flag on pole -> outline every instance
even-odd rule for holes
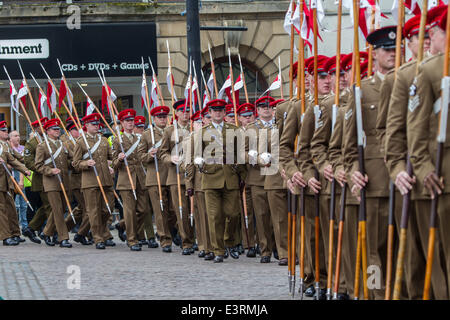
[[[44,93],[40,91],[39,93],[39,97],[38,112],[41,118],[45,116],[45,117],[49,117],[48,116],[45,106],[47,101],[47,98]]]
[[[323,20],[325,16],[322,0],[311,0],[311,9],[315,8],[317,9],[317,13],[318,25],[321,25]]]
[[[141,107],[144,108],[144,105],[147,109],[147,98],[146,81],[144,74],[143,77],[141,87]]]
[[[57,105],[56,96],[56,91],[50,81],[48,81],[47,86],[47,105],[51,114],[53,114],[56,110],[56,103]]]
[[[209,78],[207,82],[207,87],[209,91],[211,99],[213,97],[214,87],[214,78],[212,73],[211,73]]]
[[[91,114],[95,112],[95,108],[93,103],[89,97],[87,97],[87,103],[86,112],[86,116]]]
[[[264,96],[265,93],[276,90],[280,88],[281,88],[281,82],[282,84],[281,75],[282,74],[278,74],[277,76],[270,86],[261,96]]]
[[[63,101],[67,94],[69,96],[68,100],[70,112],[72,113],[73,107],[72,103],[73,99],[73,95],[70,89],[70,88],[67,87],[64,78],[62,78],[61,81],[60,85],[59,98],[59,110],[61,109],[61,105]]]
[[[230,75],[229,75],[221,88],[218,94],[217,100],[218,99],[222,99],[223,94],[224,94],[227,88],[228,90],[231,86],[231,79]]]
[[[104,115],[104,107],[106,104],[107,108],[108,114],[110,114],[108,103],[108,92],[110,96],[113,103],[117,98],[117,97],[110,87],[108,85],[106,89],[106,85],[103,85],[102,88],[102,96],[101,100],[102,108],[102,112]],[[108,89],[108,91],[109,92],[105,91]]]
[[[409,10],[409,14],[417,15],[422,13],[421,12],[419,5],[418,5],[416,0],[405,0],[404,4],[407,9]],[[395,21],[398,22],[398,15],[397,17],[398,11],[398,0],[394,0],[393,3],[393,5],[391,9],[391,13]]]
[[[237,91],[238,91],[242,88],[244,84],[241,76],[243,74],[240,74],[236,80],[235,84],[234,85],[234,90]]]
[[[150,106],[159,106],[158,97],[158,93],[157,89],[156,80],[155,76],[153,76],[151,84],[152,85],[151,90],[150,102]]]
[[[283,25],[286,32],[290,35],[291,35],[291,27],[293,23],[292,15],[295,9],[295,4],[293,0],[291,0],[290,3],[288,10],[286,13],[284,23],[284,25]]]
[[[174,78],[172,74],[171,68],[170,64],[167,73],[166,79],[168,88],[170,93],[173,94],[174,100],[175,101],[177,101],[178,100],[174,89],[173,86],[174,82]]]
[[[14,96],[17,95],[17,92],[14,86],[14,85],[10,79],[10,97],[11,107],[15,112],[19,113],[18,109],[16,109],[16,105],[14,101]]]
[[[16,99],[15,106],[15,110],[18,110],[19,108],[19,100],[21,100],[23,104],[24,107],[26,107],[26,96],[28,93],[28,89],[24,79],[23,80],[19,89]]]

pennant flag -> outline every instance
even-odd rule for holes
[[[386,18],[387,20],[387,16],[382,13],[379,4],[374,0],[362,0],[360,5],[359,16],[359,30],[366,39],[369,32],[371,23],[371,14],[373,10],[375,13],[375,26],[380,24],[381,17]],[[353,4],[351,0],[343,0],[343,6],[348,9],[350,12],[351,22],[353,26]]]
[[[291,27],[293,23],[292,15],[295,9],[295,4],[293,0],[291,0],[288,10],[286,13],[284,23],[284,25],[283,25],[286,32],[290,35],[291,35]]]
[[[229,75],[223,85],[218,94],[217,100],[218,99],[222,99],[222,97],[225,92],[225,90],[230,88],[231,86],[231,79],[230,75]]]
[[[144,74],[143,76],[141,88],[141,107],[144,108],[144,105],[147,109],[147,97],[146,82]]]
[[[208,100],[208,95],[206,90],[204,90],[203,99],[203,108],[205,108],[207,104],[210,100],[209,98]]]
[[[278,74],[277,76],[270,86],[261,96],[264,96],[265,93],[276,90],[280,88],[281,88],[281,82],[282,82],[281,78],[281,74]]]
[[[57,105],[56,98],[56,91],[50,81],[48,81],[47,86],[47,105],[51,115],[52,114],[56,111],[56,103]]]
[[[108,93],[109,92],[112,102],[113,102],[118,98],[109,86],[107,86],[108,90],[108,92],[106,91],[106,88],[104,84],[102,87],[102,97],[101,101],[102,107],[102,112],[104,115],[104,107],[106,104],[107,108],[108,114],[110,114],[108,103]]]
[[[59,110],[61,110],[61,105],[67,93],[67,90],[64,79],[61,79],[60,87],[59,92]]]
[[[194,100],[193,98],[194,104],[194,109],[197,110],[199,109],[197,108],[195,107],[200,105],[199,103],[197,94],[194,92],[197,90],[199,90],[197,79],[198,78],[194,77],[193,80],[192,90],[191,90]]]
[[[188,79],[185,87],[184,94],[185,99],[188,100],[189,98],[189,91],[191,87],[191,77],[188,77]]]
[[[419,6],[418,5],[416,0],[405,0],[404,4],[407,9],[409,10],[408,14],[411,14],[416,15],[421,14],[421,11]],[[398,22],[398,0],[394,0],[393,3],[393,5],[391,9],[391,13],[395,21]]]
[[[171,67],[170,64],[167,73],[166,79],[168,88],[170,93],[173,94],[174,101],[176,101],[178,100],[174,89],[173,86],[174,82],[174,78],[171,71]]]
[[[152,80],[151,84],[152,84],[151,90],[150,103],[151,106],[159,106],[158,97],[157,85],[156,84],[155,77],[153,77]]]
[[[239,90],[244,87],[242,86],[244,85],[241,75],[241,73],[236,80],[235,84],[234,85],[234,89],[235,91],[239,91]]]
[[[40,91],[39,93],[39,97],[38,112],[41,118],[45,116],[45,117],[49,117],[48,116],[45,106],[47,101],[47,97]]]
[[[213,97],[214,87],[214,78],[212,73],[211,73],[209,78],[207,82],[207,87],[209,91],[211,98]]]
[[[19,100],[21,100],[23,104],[24,107],[26,107],[26,96],[28,93],[28,89],[24,79],[23,80],[20,88],[17,95],[15,105],[15,110],[18,110],[19,108]]]
[[[322,0],[311,0],[311,9],[315,8],[317,9],[317,13],[318,25],[321,25],[323,20],[325,16]]]
[[[93,103],[90,98],[87,97],[87,103],[86,112],[86,116],[91,114],[95,112],[95,108]]]
[[[14,85],[10,79],[10,96],[11,108],[16,112],[20,114],[18,110],[14,101],[14,96],[17,95],[17,92],[14,86]]]
[[[300,24],[300,3],[301,2],[297,1],[297,5],[296,5],[294,13],[292,17],[292,23],[294,26],[295,31],[296,29],[297,34],[300,34],[301,27]]]
[[[435,7],[443,4],[447,5],[448,4],[448,0],[447,1],[437,0],[429,0],[428,3],[428,10],[430,10]]]

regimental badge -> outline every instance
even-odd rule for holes
[[[396,33],[392,31],[388,34],[388,37],[392,40],[396,39]]]
[[[346,120],[350,119],[352,116],[353,110],[351,109],[349,110],[345,113],[345,118],[344,116],[345,120]]]
[[[25,149],[24,153],[27,157],[28,156],[31,154],[29,149]]]
[[[409,93],[410,97],[412,97],[416,95],[417,89],[416,85],[414,84],[412,84],[409,89]]]

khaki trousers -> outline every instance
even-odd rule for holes
[[[172,243],[172,239],[170,231],[169,216],[170,209],[169,198],[170,190],[168,187],[164,186],[161,187],[164,212],[161,211],[160,199],[159,195],[158,186],[149,186],[148,189],[148,193],[155,216],[155,220],[156,224],[157,232],[160,238],[161,247],[170,246]]]
[[[259,240],[259,244],[261,252],[261,256],[271,256],[275,244],[272,237],[273,229],[267,191],[265,191],[263,186],[251,186],[251,190],[253,206],[254,210],[256,223],[256,227],[258,231]]]
[[[288,257],[288,238],[287,234],[288,228],[288,216],[287,199],[287,195],[286,190],[268,190],[267,195],[270,209],[270,213],[274,232],[275,242],[277,249],[280,260]]]
[[[207,212],[210,237],[212,247],[214,255],[224,255],[225,251],[225,243],[224,239],[225,223],[227,216],[230,220],[230,229],[234,231],[238,223],[240,210],[238,201],[239,197],[239,190],[229,190],[226,188],[221,189],[215,189],[205,190],[205,199]]]
[[[112,239],[113,237],[110,232],[108,226],[108,221],[111,216],[107,208],[100,190],[101,189],[93,187],[95,188],[89,188],[83,189],[83,194],[85,201],[87,215],[88,215],[94,242],[96,243],[104,242],[109,239]],[[112,210],[114,202],[114,196],[113,192],[112,187],[103,187],[111,210]]]
[[[51,207],[51,212],[48,218],[47,223],[43,231],[46,236],[53,236],[55,228],[58,234],[58,240],[60,241],[69,239],[68,231],[64,219],[64,213],[66,205],[65,199],[62,191],[51,191],[46,193]]]
[[[212,247],[210,239],[209,232],[208,219],[206,210],[205,193],[202,191],[196,191],[194,197],[195,195],[195,201],[196,209],[194,213],[196,235],[198,243],[199,251],[203,250],[207,253],[212,252]]]
[[[7,212],[10,212],[15,214],[15,219],[9,219],[10,227],[11,232],[14,237],[16,236],[20,236],[20,227],[19,225],[17,212],[14,199],[14,195],[13,190],[10,190],[9,195],[7,192],[6,203],[6,208]]]
[[[77,223],[81,223],[77,233],[78,234],[86,237],[90,229],[89,219],[87,215],[84,203],[84,198],[82,194],[81,189],[75,189],[71,191],[73,196],[77,202],[77,207],[73,208],[73,212],[75,219]],[[68,215],[65,220],[68,231],[72,230],[75,225],[70,215]]]
[[[10,238],[14,236],[11,229],[10,228],[11,224],[10,220],[15,219],[17,220],[17,216],[15,211],[7,210],[7,202],[10,201],[6,198],[11,197],[5,192],[0,192],[0,240],[4,240]]]
[[[145,215],[149,207],[148,198],[144,189],[138,184],[136,188],[136,196],[137,200],[135,200],[132,190],[120,190],[120,194],[122,198],[124,208],[123,208],[125,228],[127,235],[127,242],[129,246],[137,245],[139,239],[138,234],[139,226],[143,226]]]
[[[185,186],[181,184],[181,194],[182,212],[182,216],[180,216],[179,204],[178,199],[178,189],[177,185],[171,185],[170,188],[172,203],[176,213],[177,219],[178,228],[182,241],[182,247],[183,249],[192,247],[195,241],[193,227],[191,226],[189,217],[190,213],[190,206],[188,203],[188,199],[185,193]]]

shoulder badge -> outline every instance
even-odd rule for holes
[[[24,150],[24,154],[27,156],[30,156],[31,154],[30,150],[27,148]]]
[[[353,110],[352,109],[348,110],[345,114],[345,120],[347,120],[352,117]]]

